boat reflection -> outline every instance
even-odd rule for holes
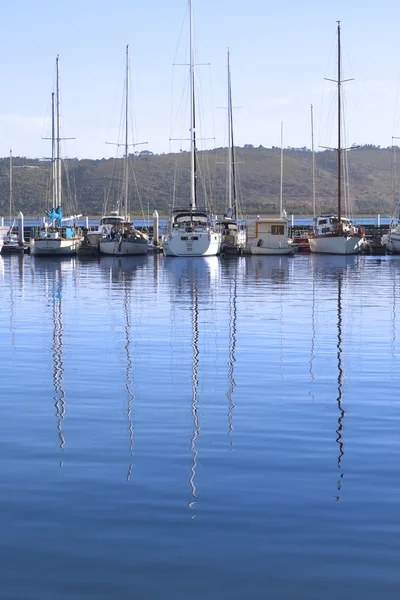
[[[292,267],[293,259],[287,256],[262,256],[262,258],[255,256],[246,257],[245,262],[247,277],[253,278],[257,281],[268,280],[272,280],[273,283],[280,284],[288,281]]]

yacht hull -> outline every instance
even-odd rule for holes
[[[363,241],[362,237],[358,235],[346,235],[323,234],[311,236],[309,238],[310,249],[312,253],[327,254],[350,255],[359,254],[360,252]]]
[[[394,232],[390,232],[387,237],[387,239],[384,244],[389,252],[392,253],[399,254],[400,252],[400,233]]]
[[[252,255],[294,255],[294,249],[289,247],[287,248],[270,248],[262,246],[256,246],[250,246],[250,251]]]
[[[136,255],[142,255],[147,254],[149,245],[147,239],[133,241],[113,239],[101,239],[99,243],[100,254],[119,256]]]
[[[210,256],[214,256],[218,254],[220,250],[221,237],[219,233],[206,231],[207,232],[196,232],[192,234],[182,234],[182,232],[175,232],[164,237],[163,244],[163,252],[165,256],[174,257],[184,257],[191,256],[195,257]]]
[[[34,255],[55,255],[59,256],[64,255],[71,255],[76,254],[81,244],[81,238],[72,238],[64,239],[32,239],[30,245],[30,253]]]

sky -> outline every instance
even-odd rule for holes
[[[335,88],[323,78],[336,78],[336,20],[342,22],[343,78],[355,78],[345,85],[346,111],[346,143],[391,146],[393,136],[400,136],[400,3],[396,1],[339,0],[334,3],[323,0],[284,0],[272,2],[260,0],[193,0],[196,59],[196,94],[199,110],[199,148],[227,146],[226,117],[227,92],[226,53],[230,49],[235,145],[281,146],[281,122],[283,122],[283,147],[311,147],[310,104],[314,107],[315,146],[335,146]],[[115,156],[115,148],[105,142],[121,141],[118,135],[123,94],[125,47],[129,43],[131,87],[130,111],[133,136],[136,142],[148,142],[136,148],[161,153],[188,149],[187,90],[188,0],[120,0],[114,3],[101,0],[71,0],[67,3],[23,0],[17,4],[6,3],[2,5],[0,124],[0,157],[9,155],[42,158],[50,155],[50,143],[42,138],[50,135],[51,93],[54,87],[55,59],[60,57],[62,136],[76,138],[63,143],[64,156],[96,159]]]

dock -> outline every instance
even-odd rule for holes
[[[370,253],[380,255],[386,253],[386,249],[382,244],[382,237],[390,232],[390,224],[359,224],[364,229],[366,238],[369,244]],[[299,240],[298,248],[300,252],[307,249],[307,236],[312,233],[312,226],[289,225],[288,229],[290,238]],[[95,256],[98,252],[97,248],[92,247],[86,239],[78,253],[87,256]],[[33,230],[33,227],[24,225],[24,246],[22,251],[29,253],[29,245]],[[151,239],[153,232],[153,226],[151,225],[148,227],[138,226],[137,229],[142,230],[146,230],[149,234]],[[18,228],[16,225],[12,233],[18,233]],[[158,247],[155,251],[160,251]],[[301,240],[304,240],[302,245]]]

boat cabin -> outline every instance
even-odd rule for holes
[[[58,228],[48,227],[44,227],[37,230],[35,237],[35,239],[74,239],[76,235],[76,231],[74,227],[66,227]]]
[[[337,232],[339,224],[339,219],[337,215],[325,215],[314,218],[314,234],[319,235],[324,234],[332,232]],[[341,220],[342,226],[344,231],[351,230],[352,226],[350,219],[342,217]]]
[[[110,225],[112,226],[117,224],[124,223],[125,221],[124,217],[116,215],[111,214],[110,216],[105,216],[100,219],[99,226],[100,227],[104,225]]]
[[[189,233],[191,232],[202,231],[213,224],[213,215],[206,209],[201,209],[189,210],[185,209],[181,210],[178,209],[172,212],[170,223],[173,230],[183,231]]]
[[[285,219],[258,217],[255,219],[246,219],[247,243],[248,248],[255,246],[275,249],[286,248],[288,245],[288,221]]]

